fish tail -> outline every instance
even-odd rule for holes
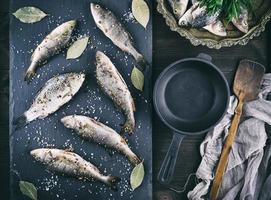
[[[23,115],[14,120],[13,125],[15,125],[15,130],[18,130],[25,126],[28,122],[26,117],[27,116]]]
[[[35,74],[35,69],[36,63],[32,62],[25,74],[24,79],[24,81],[30,82],[30,81],[34,76],[36,73]]]
[[[132,155],[134,156],[129,156],[128,158],[130,162],[136,166],[137,165],[142,162],[141,161],[136,155]]]
[[[133,134],[135,126],[135,122],[134,117],[128,117],[126,121],[122,127],[121,132],[121,134],[127,133],[128,132],[129,134]]]
[[[141,54],[137,57],[136,61],[138,66],[137,67],[140,71],[144,72],[145,70],[149,68],[149,64]]]
[[[35,75],[35,71],[29,70],[25,73],[24,80],[25,81],[30,82],[30,81]]]
[[[112,189],[116,191],[118,190],[117,186],[118,182],[120,182],[121,179],[118,177],[113,176],[109,175],[108,178],[107,183],[111,188]]]

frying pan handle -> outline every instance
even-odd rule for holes
[[[173,177],[174,173],[175,166],[177,159],[180,146],[182,141],[185,136],[174,132],[174,134],[170,145],[166,155],[164,159],[161,167],[159,171],[157,179],[161,184],[165,184],[165,185],[169,184]]]
[[[205,60],[209,62],[212,62],[212,57],[209,55],[204,53],[200,53],[197,57],[198,58]]]

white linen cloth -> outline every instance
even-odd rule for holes
[[[261,91],[257,100],[246,103],[243,109],[242,120],[238,128],[238,130],[229,158],[227,168],[224,174],[218,197],[219,200],[232,200],[236,199],[245,200],[255,200],[261,198],[261,200],[265,200],[270,199],[271,185],[267,185],[271,183],[271,175],[269,178],[269,183],[266,173],[271,152],[270,145],[266,147],[267,135],[265,127],[265,123],[271,125],[271,101],[267,101],[266,99],[271,90],[271,74],[266,74],[263,79]],[[214,177],[215,168],[219,159],[224,141],[228,133],[228,131],[237,103],[237,98],[232,95],[227,113],[219,124],[211,131],[207,133],[206,137],[200,146],[200,153],[202,157],[202,160],[196,174],[197,178],[201,180],[192,191],[187,194],[188,199],[193,200],[197,200],[208,199],[212,181]],[[264,146],[266,150],[264,153]],[[267,189],[263,190],[265,186]]]

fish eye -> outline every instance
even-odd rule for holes
[[[177,10],[175,8],[174,13],[177,13]]]
[[[101,7],[98,5],[95,6],[97,9]]]

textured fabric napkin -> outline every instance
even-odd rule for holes
[[[270,143],[266,141],[268,138],[265,127],[266,123],[271,125],[271,101],[267,101],[266,99],[271,90],[271,74],[266,74],[263,79],[261,91],[257,100],[246,103],[243,109],[242,120],[239,126],[237,134],[230,154],[226,171],[224,174],[221,186],[219,192],[218,199],[227,200],[239,199],[242,200],[254,200],[258,199],[265,200],[270,199],[271,195],[271,175],[267,174],[268,164],[271,154],[271,150]],[[237,104],[237,100],[235,96],[232,95],[227,113],[219,124],[210,132],[206,136],[206,137],[200,146],[200,153],[202,157],[202,160],[196,174],[197,177],[200,181],[193,190],[188,193],[187,197],[191,200],[195,200],[208,199],[208,193],[211,187],[211,183],[214,177],[215,168],[218,162],[224,141],[228,133],[228,130]]]

